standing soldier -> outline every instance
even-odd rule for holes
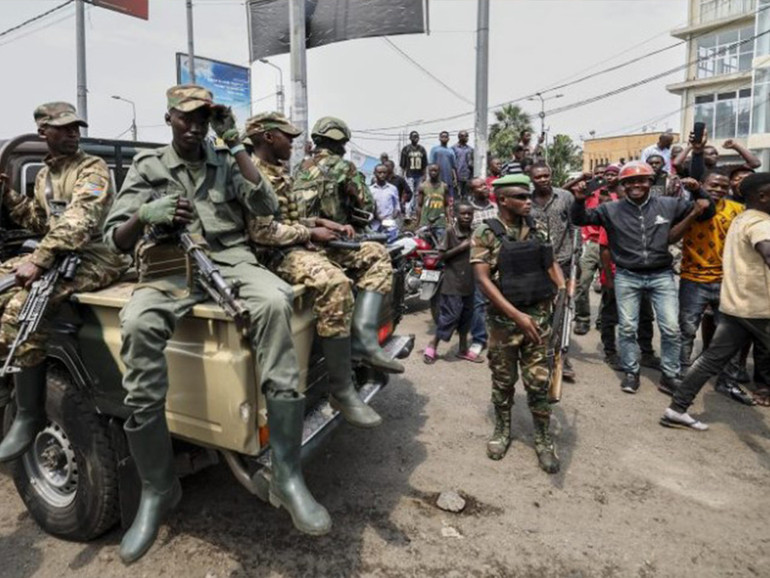
[[[12,190],[9,175],[0,175],[0,190],[4,190],[3,202],[13,221],[32,232],[43,236],[33,253],[13,258],[0,266],[0,277],[15,275],[17,285],[0,295],[0,345],[5,353],[18,335],[18,317],[33,283],[53,267],[58,266],[62,256],[74,252],[82,258],[72,280],[59,280],[50,299],[49,315],[74,292],[97,290],[117,280],[128,264],[112,252],[101,242],[101,224],[112,199],[109,169],[102,159],[86,154],[79,148],[80,136],[79,127],[88,125],[77,116],[74,106],[63,101],[40,105],[34,112],[38,133],[46,142],[48,149],[45,165],[36,176],[33,198]],[[13,424],[0,445],[0,462],[10,461],[24,454],[45,424],[46,371],[45,362],[47,333],[42,330],[33,334],[17,348],[13,364],[22,369],[15,377],[17,413]]]
[[[314,536],[329,532],[332,524],[328,513],[311,495],[302,476],[300,457],[305,397],[298,393],[298,364],[291,337],[292,288],[258,264],[248,244],[246,218],[275,214],[279,204],[270,186],[262,179],[239,140],[234,119],[228,108],[213,105],[211,92],[197,85],[181,85],[168,89],[166,122],[172,128],[173,144],[137,154],[105,225],[105,237],[116,251],[129,252],[135,248],[146,228],[158,225],[185,227],[190,233],[204,237],[210,256],[227,282],[239,284],[239,295],[249,313],[249,335],[261,388],[266,396],[272,453],[272,473],[269,486],[270,502],[287,508],[297,529]],[[181,488],[174,473],[172,448],[165,416],[165,400],[168,387],[167,365],[163,352],[179,320],[196,304],[209,298],[200,288],[186,290],[185,279],[175,286],[171,277],[138,286],[120,314],[122,339],[121,357],[126,367],[122,386],[127,390],[126,404],[134,411],[123,427],[142,482],[141,500],[135,519],[121,542],[120,555],[127,564],[140,558],[152,546],[163,518],[181,500]],[[229,149],[217,150],[206,139],[210,123]]]
[[[314,311],[317,321],[316,329],[320,337],[327,364],[332,405],[341,412],[348,422],[358,427],[374,427],[381,423],[381,417],[360,399],[352,381],[351,340],[351,323],[354,305],[354,299],[349,280],[342,269],[311,243],[324,243],[346,235],[346,227],[330,220],[306,217],[304,201],[292,187],[292,181],[281,163],[290,160],[293,139],[302,133],[280,113],[265,113],[250,118],[246,123],[246,133],[254,145],[253,161],[265,179],[271,183],[278,199],[280,210],[278,214],[254,217],[249,224],[250,237],[260,248],[270,248],[268,264],[275,273],[291,284],[302,284],[314,291]],[[390,262],[378,263],[380,284],[377,289],[389,288],[392,274]]]
[[[361,227],[367,224],[374,209],[374,202],[363,177],[352,162],[344,160],[345,145],[350,139],[350,130],[342,120],[332,117],[323,117],[316,122],[312,130],[311,137],[316,147],[311,158],[304,161],[295,175],[294,188],[298,202],[304,206],[302,213],[304,219],[315,219],[316,226],[321,225],[348,236],[354,234],[354,227]],[[331,249],[326,251],[327,258],[351,273],[354,277],[358,288],[352,322],[352,341],[353,357],[379,370],[391,373],[403,373],[403,365],[385,355],[378,343],[379,315],[384,295],[390,292],[392,285],[392,267],[386,248],[379,243],[365,242],[358,251]]]
[[[558,473],[560,465],[549,429],[551,409],[547,396],[550,379],[546,358],[546,344],[551,332],[552,303],[556,290],[565,292],[565,282],[560,266],[555,260],[545,227],[531,218],[532,194],[529,189],[530,179],[524,175],[509,175],[493,182],[498,201],[499,217],[488,220],[477,228],[472,237],[471,262],[474,266],[474,272],[483,292],[491,300],[486,317],[489,334],[488,351],[489,363],[492,374],[492,401],[495,413],[495,430],[487,446],[487,455],[495,461],[504,457],[510,443],[511,412],[515,385],[520,367],[535,430],[534,439],[540,467],[548,473]]]

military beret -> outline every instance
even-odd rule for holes
[[[295,137],[303,132],[291,123],[283,114],[276,112],[267,112],[258,114],[247,119],[244,133],[248,135],[265,132],[273,129],[277,129],[286,134]]]
[[[87,127],[88,125],[85,121],[78,116],[74,106],[66,102],[52,102],[38,106],[33,113],[34,119],[39,128],[47,125],[54,126],[64,126],[75,123],[81,126]]]
[[[530,179],[527,175],[521,174],[510,174],[497,179],[492,182],[492,187],[520,186],[529,187],[531,183]]]
[[[214,105],[212,92],[201,86],[189,84],[185,85],[177,85],[172,87],[167,90],[167,106],[168,110],[175,109],[184,112],[189,112],[205,106],[210,107]]]

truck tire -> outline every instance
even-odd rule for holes
[[[119,505],[117,463],[108,429],[84,395],[76,388],[67,374],[49,367],[46,406],[49,423],[38,435],[31,449],[13,463],[13,477],[18,492],[32,517],[45,532],[69,540],[88,541],[98,537],[114,526],[119,519]],[[15,414],[15,402],[5,411],[3,432],[7,432]]]

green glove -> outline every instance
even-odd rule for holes
[[[148,225],[172,225],[176,210],[179,195],[169,195],[142,205],[139,209],[138,216],[141,223]]]
[[[211,127],[219,138],[220,138],[231,148],[240,143],[240,136],[236,126],[236,120],[230,107],[220,106],[213,107],[210,123]]]

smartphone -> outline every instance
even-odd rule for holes
[[[695,122],[693,130],[694,138],[694,143],[701,143],[703,139],[705,128],[705,122]]]

